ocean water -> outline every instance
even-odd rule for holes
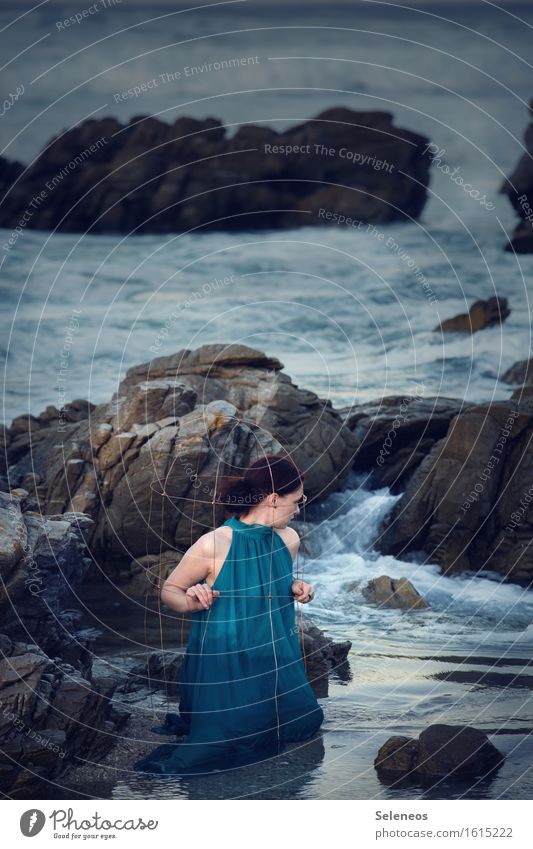
[[[2,420],[81,397],[97,402],[109,399],[128,366],[206,342],[243,342],[279,357],[295,381],[342,405],[422,386],[425,395],[443,394],[477,401],[508,397],[510,389],[496,380],[506,367],[530,354],[531,339],[530,297],[533,256],[514,256],[502,250],[516,217],[498,188],[521,154],[531,88],[528,62],[533,9],[527,5],[509,9],[445,6],[423,10],[379,8],[379,4],[302,11],[299,5],[278,10],[248,3],[224,3],[208,10],[171,10],[167,7],[110,9],[60,31],[61,6],[43,6],[11,25],[19,6],[0,9],[0,34],[14,57],[4,72],[10,92],[23,82],[26,91],[4,115],[0,130],[3,154],[29,163],[49,138],[87,116],[114,115],[124,121],[149,113],[171,122],[179,115],[219,116],[230,134],[243,122],[258,122],[282,130],[335,105],[392,111],[398,125],[424,134],[443,151],[441,158],[495,206],[487,209],[434,165],[428,202],[418,222],[394,224],[371,232],[336,226],[279,231],[130,237],[59,234],[24,230],[11,250],[2,250],[2,353],[5,360]],[[466,311],[474,300],[495,294],[508,297],[511,314],[504,325],[467,337],[434,333],[433,328],[444,318]],[[180,79],[118,103],[112,95],[141,82],[182,69]],[[260,63],[223,71],[184,73],[221,59],[259,55]],[[79,310],[64,375],[65,397],[58,388],[59,364],[74,309]],[[159,335],[175,309],[180,311],[165,340]],[[11,233],[0,232],[2,246]]]
[[[479,402],[509,397],[511,389],[497,378],[511,364],[532,354],[530,302],[533,256],[515,256],[502,250],[516,217],[498,188],[521,154],[532,89],[529,63],[533,8],[431,6],[419,11],[367,3],[356,7],[276,8],[227,3],[188,12],[161,7],[109,10],[61,32],[57,7],[43,6],[13,25],[13,6],[0,10],[0,28],[13,58],[7,69],[7,90],[24,82],[25,92],[6,114],[0,128],[3,155],[29,162],[51,136],[89,116],[115,115],[122,120],[153,113],[170,122],[180,115],[220,117],[231,133],[242,123],[253,121],[282,130],[335,105],[391,111],[398,125],[424,134],[445,151],[442,158],[495,206],[487,210],[435,166],[432,171],[429,200],[419,220],[365,231],[333,226],[282,231],[136,236],[62,234],[24,230],[12,251],[1,251],[3,420],[61,405],[60,363],[67,337],[70,345],[64,380],[66,401],[86,397],[96,404],[110,399],[129,366],[207,342],[243,343],[280,358],[294,382],[341,406],[418,389],[424,396],[443,395]],[[406,798],[420,795],[420,789],[386,788],[377,782],[371,762],[382,742],[395,733],[415,735],[432,722],[469,723],[490,733],[508,757],[496,780],[473,787],[438,786],[435,798],[531,798],[533,794],[531,676],[528,671],[533,643],[533,595],[492,575],[444,577],[422,557],[408,563],[377,554],[377,527],[397,498],[385,490],[371,492],[356,475],[345,492],[331,495],[309,518],[306,573],[318,589],[310,614],[329,634],[352,641],[349,680],[334,679],[325,701],[324,742],[248,772],[189,783],[146,784],[140,776],[122,776],[108,792],[115,798],[135,798],[151,792],[165,798],[232,798],[265,794],[270,798]],[[382,574],[408,577],[431,605],[428,610],[405,613],[368,607],[346,585]],[[511,314],[505,323],[469,337],[433,333],[435,324],[494,294],[508,298]],[[180,78],[118,103],[113,95],[162,73],[180,74]],[[225,58],[258,55],[259,63],[225,72],[185,71]],[[429,301],[415,266],[436,296]],[[11,233],[0,232],[2,246]]]

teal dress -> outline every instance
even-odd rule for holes
[[[242,765],[279,753],[288,742],[308,740],[317,732],[325,716],[307,680],[295,618],[294,600],[292,595],[293,567],[292,557],[281,536],[269,525],[247,524],[232,516],[223,524],[233,529],[230,549],[213,585],[221,593],[209,609],[193,614],[187,649],[179,675],[179,714],[167,714],[163,726],[152,730],[162,733],[187,734],[185,742],[162,744],[133,766],[137,771],[185,775]]]

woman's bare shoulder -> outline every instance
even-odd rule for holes
[[[294,563],[294,561],[298,553],[300,542],[300,537],[294,528],[286,527],[278,531],[281,537],[291,554]]]
[[[296,544],[300,542],[300,536],[294,528],[288,526],[279,531],[281,535],[285,542],[289,542],[293,544]]]
[[[232,529],[228,526],[220,526],[209,531],[199,537],[196,544],[201,552],[207,554],[211,554],[219,548],[223,548],[227,546],[228,543],[231,543],[232,535]]]

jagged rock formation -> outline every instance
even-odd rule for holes
[[[111,701],[117,682],[111,677],[94,677],[90,680],[72,665],[58,659],[52,660],[34,644],[11,641],[5,634],[0,634],[0,780],[0,789],[11,798],[30,798],[30,794],[37,794],[44,783],[58,778],[76,763],[77,756],[90,760],[96,760],[106,754],[116,741],[116,736],[124,726],[130,713]]]
[[[0,492],[0,613],[2,624],[0,645],[0,788],[11,798],[37,791],[40,781],[57,778],[72,765],[76,755],[96,759],[107,752],[115,742],[114,733],[122,728],[130,714],[111,701],[117,683],[112,677],[92,675],[92,648],[95,634],[89,629],[80,628],[81,611],[76,607],[76,593],[90,566],[84,535],[93,522],[82,514],[64,514],[60,516],[43,516],[35,509],[36,503],[25,491]]]
[[[306,475],[306,491],[310,498],[320,498],[342,485],[350,470],[355,440],[329,402],[293,384],[280,362],[244,345],[205,345],[194,351],[185,350],[130,369],[111,402],[90,409],[88,418],[68,425],[60,436],[50,420],[43,426],[32,416],[14,420],[11,431],[19,434],[8,447],[11,483],[33,486],[43,512],[84,512],[95,521],[89,539],[94,556],[119,558],[129,563],[131,558],[187,546],[199,535],[227,518],[213,502],[217,480],[225,473],[237,474],[261,454],[288,452]]]
[[[91,562],[84,537],[93,523],[90,518],[81,514],[66,514],[59,516],[42,516],[36,509],[36,504],[24,490],[15,490],[10,494],[0,491],[0,576],[2,580],[0,591],[0,616],[2,623],[2,632],[14,640],[35,642],[42,651],[53,657],[57,656],[74,665],[86,674],[90,671],[92,634],[79,630],[78,626],[81,616],[76,604],[75,589],[81,585]]]
[[[37,198],[23,224],[28,228],[93,233],[117,232],[155,233],[182,232],[196,229],[223,230],[282,228],[328,224],[325,212],[374,224],[417,217],[425,206],[431,156],[423,155],[429,139],[393,125],[393,116],[386,111],[357,112],[344,108],[331,108],[304,123],[280,133],[266,127],[242,125],[230,139],[220,121],[212,117],[202,120],[180,117],[171,125],[149,116],[137,116],[124,126],[114,118],[90,119],[51,140],[34,162],[22,171],[20,164],[0,159],[0,183],[8,190],[0,211],[0,226],[14,230],[28,208],[28,198]]]
[[[378,544],[381,551],[399,556],[414,550],[423,551],[430,562],[438,562],[445,573],[468,570],[487,569],[500,573],[504,580],[512,580],[528,586],[533,582],[533,556],[530,543],[533,536],[533,526],[529,503],[533,498],[533,454],[531,450],[533,412],[511,400],[468,406],[452,420],[445,437],[437,441],[410,478],[404,493],[382,524]]]

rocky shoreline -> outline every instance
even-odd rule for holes
[[[457,398],[412,396],[392,396],[338,410],[312,392],[295,385],[278,360],[247,346],[214,344],[164,357],[130,368],[110,402],[97,405],[81,400],[73,401],[65,413],[50,405],[40,416],[20,415],[3,432],[6,461],[2,479],[4,490],[22,488],[46,517],[88,516],[84,533],[93,558],[103,568],[125,569],[131,582],[132,556],[140,569],[149,572],[157,558],[167,574],[179,560],[179,550],[226,517],[214,500],[214,482],[230,470],[244,467],[263,452],[289,452],[305,473],[309,503],[317,503],[344,486],[351,470],[371,472],[371,483],[404,495],[382,526],[378,545],[384,554],[422,549],[447,572],[487,569],[524,586],[533,582],[533,563],[523,544],[533,537],[533,528],[523,507],[531,478],[529,443],[533,424],[532,371],[528,360],[516,364],[501,377],[510,386],[510,399],[486,404],[468,404]]]
[[[330,402],[294,384],[277,359],[245,346],[218,344],[178,352],[131,368],[110,402],[96,405],[78,399],[61,412],[51,405],[40,416],[20,415],[2,433],[5,449],[0,496],[0,562],[4,591],[0,599],[3,623],[0,639],[0,698],[4,709],[0,719],[0,779],[5,793],[24,797],[39,781],[58,778],[82,758],[97,761],[116,758],[111,749],[131,716],[118,697],[146,686],[145,676],[158,679],[162,664],[156,653],[145,667],[131,667],[114,676],[93,675],[94,630],[80,628],[79,590],[107,579],[135,605],[154,595],[158,582],[170,572],[194,537],[225,518],[212,510],[213,481],[232,468],[245,466],[261,452],[290,452],[306,474],[306,490],[313,503],[344,487],[352,470],[369,472],[372,486],[388,486],[402,497],[383,523],[377,546],[397,555],[421,550],[446,573],[491,571],[505,580],[529,587],[533,584],[532,527],[525,504],[531,494],[532,361],[518,362],[501,378],[509,383],[511,398],[490,404],[466,404],[458,399],[391,396],[336,411]],[[350,644],[334,644],[309,622],[301,635],[306,656],[313,660],[307,673],[318,694],[327,695],[328,677],[344,668]],[[381,576],[362,589],[364,603],[414,610],[428,608],[406,575],[399,580]],[[165,687],[176,678],[180,662],[179,651],[164,676]],[[168,498],[178,509],[164,511]]]

